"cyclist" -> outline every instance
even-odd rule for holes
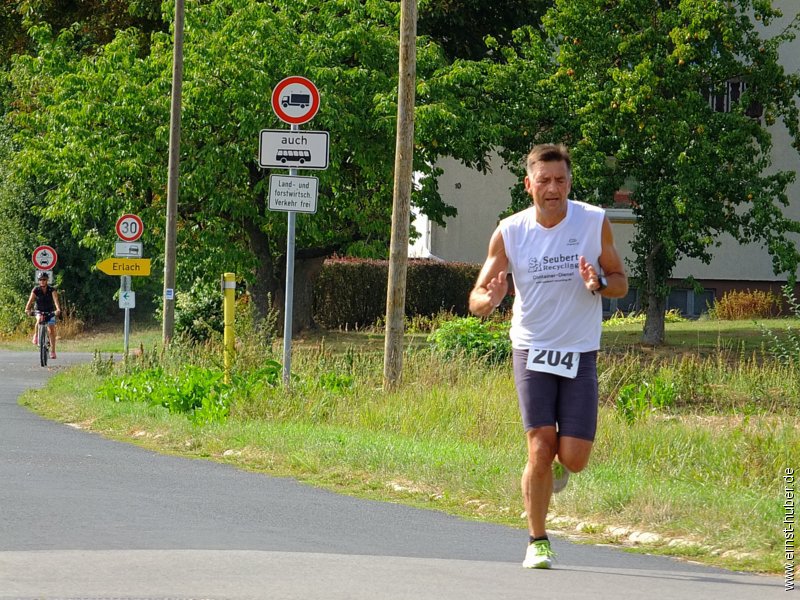
[[[56,316],[61,314],[60,303],[57,290],[49,285],[49,276],[45,273],[41,273],[38,279],[39,286],[33,288],[25,308],[26,314],[33,314],[30,307],[35,304],[35,313],[52,313],[47,323],[50,342],[50,359],[56,359]],[[38,322],[35,326],[32,342],[34,345],[38,345]]]

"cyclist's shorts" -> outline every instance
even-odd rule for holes
[[[50,318],[46,321],[47,325],[55,325],[56,323],[56,318],[55,314],[51,314]]]

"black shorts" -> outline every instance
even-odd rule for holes
[[[528,350],[513,349],[513,368],[521,415],[525,431],[542,426],[556,426],[559,436],[574,437],[594,442],[597,425],[598,405],[598,386],[596,362],[597,351],[581,352],[578,373],[574,379],[527,369]]]

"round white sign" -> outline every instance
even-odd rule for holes
[[[127,214],[120,217],[116,224],[116,231],[118,236],[122,241],[131,242],[138,240],[141,236],[143,232],[143,224],[141,219],[139,216],[131,214]]]
[[[318,89],[310,80],[300,76],[291,76],[280,81],[273,90],[271,101],[273,109],[278,118],[287,123],[297,125],[303,124],[311,120],[319,110],[320,104],[320,97]]]
[[[56,251],[51,246],[43,245],[36,248],[33,253],[32,258],[33,263],[36,268],[45,271],[53,269],[57,262],[58,258]]]

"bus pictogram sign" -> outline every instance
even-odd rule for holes
[[[327,169],[329,161],[329,132],[306,131],[270,130],[266,129],[260,131],[259,146],[259,165],[266,168]]]

